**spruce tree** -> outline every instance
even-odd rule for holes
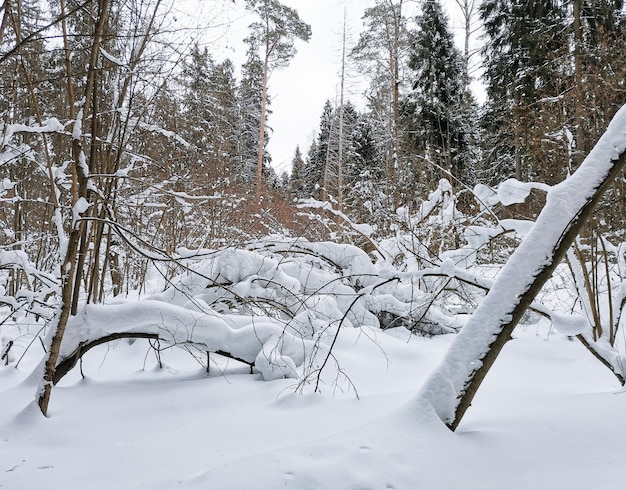
[[[238,105],[234,75],[234,67],[231,61],[227,59],[220,63],[215,63],[205,47],[202,51],[195,44],[183,67],[181,80],[184,90],[183,102],[185,122],[180,135],[193,146],[185,151],[187,159],[196,183],[209,191],[217,186],[222,186],[234,179],[239,155],[238,140]]]
[[[568,41],[566,33],[564,9],[557,0],[483,0],[480,10],[486,38],[482,52],[485,62],[485,75],[488,98],[483,125],[490,136],[485,142],[486,174],[497,182],[513,175],[520,180],[545,180],[551,183],[561,180],[562,168],[546,165],[546,151],[552,161],[568,161],[564,145],[546,145],[545,135],[560,132],[563,127],[563,108],[558,98],[566,89]]]
[[[305,167],[305,163],[299,146],[297,146],[292,160],[292,166],[290,180],[289,178],[290,194],[297,199],[306,197],[304,194],[305,180],[304,175]]]
[[[323,164],[319,158],[318,144],[316,139],[311,144],[307,152],[303,174],[302,197],[320,199],[321,197],[321,188],[323,177]]]
[[[324,106],[322,114],[320,118],[320,124],[316,140],[309,150],[305,174],[307,183],[305,187],[308,197],[313,197],[317,199],[325,200],[327,196],[327,191],[324,187],[326,183],[325,181],[328,176],[328,168],[330,155],[333,150],[333,135],[337,130],[334,109],[329,99]]]
[[[240,158],[237,181],[247,184],[255,182],[258,161],[259,141],[259,129],[261,125],[261,117],[263,68],[263,64],[256,51],[250,47],[247,55],[247,59],[242,68],[242,75],[238,91],[239,119],[239,136]],[[268,141],[267,128],[266,126],[263,141],[263,166],[267,167],[269,163],[269,155],[266,150]],[[264,117],[271,111],[267,108]]]
[[[421,14],[416,18],[416,29],[412,37],[409,65],[414,75],[412,89],[405,107],[405,114],[413,132],[412,148],[423,156],[426,162],[420,176],[425,182],[431,188],[442,174],[439,167],[451,172],[454,177],[465,182],[469,180],[471,164],[469,151],[471,130],[465,126],[464,109],[464,68],[462,55],[455,45],[453,35],[448,26],[448,20],[439,1],[433,0],[423,3]]]
[[[367,223],[375,223],[380,226],[388,219],[387,208],[387,198],[384,187],[380,183],[384,181],[384,168],[380,163],[382,150],[376,140],[374,128],[370,118],[367,114],[358,114],[350,133],[351,157],[346,163],[346,196],[345,200],[346,208],[345,212],[356,222]]]

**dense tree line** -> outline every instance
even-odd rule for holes
[[[132,8],[132,2],[67,1],[47,9],[48,3],[34,0],[6,1],[2,21],[2,109],[4,134],[12,124],[42,124],[50,115],[70,129],[81,102],[75,93],[85,88],[93,31],[84,32],[97,10],[106,7],[107,16],[91,89],[96,117],[87,116],[94,129],[89,147],[99,173],[106,174],[132,166],[137,181],[118,179],[108,192],[117,195],[122,192],[172,205],[183,199],[165,193],[183,191],[198,196],[245,196],[251,185],[285,203],[278,205],[283,211],[295,197],[332,201],[356,221],[374,220],[381,223],[400,206],[417,206],[443,176],[458,186],[473,186],[477,181],[493,185],[509,177],[556,184],[578,165],[623,99],[624,2],[483,0],[477,13],[484,30],[483,54],[487,100],[481,108],[474,100],[468,85],[468,53],[458,49],[446,14],[439,0],[411,3],[398,0],[379,0],[364,12],[362,33],[348,55],[370,82],[365,110],[359,113],[350,101],[334,104],[328,101],[322,110],[317,137],[311,148],[301,148],[295,153],[291,176],[275,176],[266,146],[272,132],[266,122],[271,111],[266,79],[272,66],[284,66],[295,53],[293,39],[308,39],[311,33],[295,12],[275,1],[250,1],[245,6],[260,19],[251,24],[246,62],[240,68],[199,43],[168,47],[164,12],[157,1]],[[2,212],[5,225],[18,238],[26,222],[45,222],[50,193],[46,172],[31,170],[28,166],[51,167],[56,156],[70,152],[68,138],[27,130],[3,140],[4,172],[15,185],[8,194],[20,197]],[[189,228],[198,223],[197,206],[168,206],[156,225],[149,225],[126,205],[124,212],[159,235],[165,250],[203,239]],[[211,216],[206,226],[215,228],[212,239],[224,234],[219,225],[223,207],[206,201],[201,211]],[[150,32],[142,47],[123,42],[130,36],[137,44],[141,28]],[[612,188],[613,202],[623,202],[623,184]],[[46,254],[44,240],[35,255],[43,259]],[[167,47],[155,57],[155,45]]]
[[[88,288],[97,297],[103,294],[102,272],[139,283],[143,266],[121,264],[129,251],[107,219],[132,226],[136,234],[169,254],[181,245],[217,244],[227,236],[243,238],[286,227],[299,234],[293,200],[311,198],[330,202],[354,221],[377,223],[382,234],[389,230],[397,207],[416,208],[443,176],[459,189],[481,183],[493,185],[510,177],[556,184],[577,167],[623,100],[625,30],[622,1],[484,0],[477,11],[466,9],[484,27],[482,56],[487,99],[480,108],[469,91],[468,52],[457,49],[448,19],[440,0],[413,2],[378,0],[365,11],[359,42],[346,50],[361,75],[369,79],[365,109],[359,112],[350,101],[324,104],[316,137],[310,148],[295,149],[291,175],[276,176],[266,147],[272,133],[267,121],[271,108],[266,82],[272,67],[285,66],[295,54],[294,39],[308,40],[311,30],[294,11],[275,1],[248,1],[245,6],[255,17],[246,40],[248,54],[241,68],[197,42],[175,45],[162,2],[12,0],[2,6],[1,51],[2,174],[6,181],[1,212],[5,244],[27,250],[40,268],[49,268],[59,250],[54,239],[60,226],[52,218],[80,198],[80,178],[71,175],[76,154],[71,135],[78,126],[85,138],[83,151],[93,182],[84,193],[90,203],[87,213],[93,221],[83,232],[81,255],[91,255],[100,271]],[[624,180],[614,184],[604,205],[606,220],[615,232],[624,228]],[[265,221],[247,217],[256,209],[248,193],[253,185],[265,200]],[[99,14],[102,18],[101,33],[94,30]]]
[[[366,111],[359,116],[370,125],[382,175],[375,176],[388,205],[387,216],[399,205],[416,206],[443,176],[452,180],[455,186],[472,186],[479,182],[494,185],[510,177],[523,181],[535,181],[556,184],[577,168],[624,99],[624,74],[623,64],[625,27],[622,2],[484,0],[475,13],[484,31],[481,41],[486,101],[480,108],[468,88],[468,55],[457,48],[445,11],[438,0],[420,2],[417,15],[407,18],[403,16],[404,1],[378,0],[364,15],[365,29],[352,53],[361,71],[370,77]],[[618,182],[611,191],[610,201],[620,212],[609,213],[617,231],[623,219],[623,182]],[[333,108],[326,104],[315,145],[321,146],[329,129],[327,113]],[[321,175],[319,157],[310,154],[307,161],[310,171]]]

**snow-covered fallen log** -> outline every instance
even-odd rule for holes
[[[435,333],[457,332],[461,325],[454,317],[439,310],[434,303],[433,296],[420,290],[417,283],[425,277],[418,271],[401,273],[391,270],[385,262],[376,265],[363,250],[351,245],[272,237],[244,248],[230,248],[222,250],[180,250],[180,263],[187,270],[173,279],[165,290],[141,300],[107,305],[84,305],[76,316],[70,318],[57,365],[56,382],[71,369],[87,350],[107,341],[134,337],[156,339],[164,346],[192,346],[202,351],[224,354],[253,366],[266,380],[285,377],[304,379],[321,367],[311,356],[330,350],[339,328],[380,327],[380,318],[391,315],[398,325],[410,326],[419,322],[437,327]],[[444,274],[441,268],[433,268],[431,272]]]
[[[241,317],[196,311],[159,301],[145,300],[111,305],[86,305],[78,315],[70,318],[57,365],[63,367],[55,379],[56,383],[74,364],[78,357],[88,349],[105,341],[127,338],[146,338],[157,339],[167,345],[191,345],[207,352],[220,352],[255,366],[266,380],[282,377],[297,377],[297,367],[304,363],[306,346],[312,342],[285,331],[278,323],[259,317]]]

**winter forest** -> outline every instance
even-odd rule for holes
[[[622,489],[621,467],[626,457],[626,333],[626,61],[626,12],[623,0],[362,0],[358,17],[328,18],[336,27],[336,89],[319,108],[319,122],[308,148],[294,142],[289,166],[277,165],[269,148],[273,137],[273,77],[287,72],[305,101],[307,84],[289,67],[316,32],[297,4],[314,0],[6,0],[0,7],[0,488],[172,489],[177,488],[260,489],[288,488],[465,490]],[[224,39],[239,38],[236,52],[224,48]],[[300,118],[297,104],[287,119]]]

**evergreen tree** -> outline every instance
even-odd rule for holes
[[[239,114],[239,128],[240,164],[238,180],[247,184],[255,181],[258,161],[259,141],[259,130],[261,126],[261,118],[263,71],[263,65],[255,50],[250,47],[247,60],[242,67],[242,76],[238,92]],[[266,131],[263,140],[263,167],[268,168],[270,157],[266,150],[269,138]],[[265,118],[270,111],[266,108]],[[267,130],[264,123],[265,131]]]
[[[413,33],[409,66],[414,72],[413,89],[405,105],[406,117],[413,134],[413,148],[422,155],[427,162],[419,174],[422,181],[430,189],[442,175],[438,167],[448,170],[455,177],[464,182],[469,182],[471,175],[470,137],[472,133],[464,116],[464,68],[462,55],[455,46],[453,35],[449,29],[447,19],[439,0],[424,2],[421,13],[416,20],[416,32]]]
[[[384,223],[388,220],[385,189],[381,184],[384,180],[384,167],[380,165],[380,150],[375,138],[374,128],[368,116],[362,113],[357,118],[350,134],[350,138],[352,150],[352,156],[346,164],[346,213],[357,222],[371,223],[383,227]]]
[[[311,155],[308,163],[310,172],[319,176],[318,186],[319,190],[316,197],[322,200],[333,199],[339,207],[346,192],[346,185],[349,179],[350,168],[356,165],[359,158],[355,149],[355,129],[359,116],[354,106],[349,101],[341,107],[335,108],[331,102],[327,99],[320,121],[320,125],[315,146],[315,153]],[[348,174],[348,180],[339,177],[342,171]]]
[[[297,146],[293,156],[291,168],[291,175],[289,180],[290,192],[291,195],[296,198],[304,198],[305,180],[304,171],[305,173],[305,163],[299,146]]]
[[[483,0],[480,10],[487,40],[483,49],[488,99],[483,123],[487,136],[485,140],[486,171],[496,182],[514,174],[519,179],[541,180],[551,184],[559,182],[580,163],[621,103],[618,92],[608,88],[609,80],[624,80],[621,60],[624,54],[622,0]]]
[[[325,181],[325,177],[328,177],[327,165],[332,149],[331,137],[336,129],[334,126],[334,110],[330,100],[327,100],[324,106],[322,114],[320,118],[320,125],[316,139],[310,148],[307,157],[305,176],[306,183],[304,187],[306,196],[322,200],[326,198]]]
[[[375,208],[377,217],[388,208],[384,204],[386,197],[382,183],[385,177],[385,169],[380,163],[384,151],[376,139],[374,125],[369,116],[359,113],[349,101],[341,108],[334,108],[331,102],[327,100],[322,111],[318,133],[308,152],[306,162],[302,167],[295,155],[292,175],[292,190],[300,197],[313,197],[320,200],[331,200],[335,206],[340,206],[350,216],[359,221],[364,221],[369,217],[373,217]],[[340,157],[343,170],[342,185],[339,178]],[[338,131],[340,118],[343,118],[343,133]]]
[[[234,75],[234,66],[228,59],[220,63],[215,63],[208,53],[206,47],[202,52],[197,45],[192,48],[190,56],[184,65],[181,80],[184,87],[184,112],[186,120],[185,128],[180,135],[194,147],[194,151],[187,151],[189,160],[188,164],[192,167],[197,183],[209,188],[224,184],[234,177],[239,154],[238,141],[238,105]]]
[[[360,151],[367,152],[366,145],[369,143],[364,140],[364,136],[360,131],[361,116],[351,102],[348,101],[336,109],[335,113],[337,130],[333,136],[333,151],[330,155],[329,162],[329,177],[327,185],[331,194],[337,198],[340,209],[344,210],[343,204],[347,195],[349,194],[351,181],[350,176],[356,168],[362,169],[368,164]]]
[[[567,103],[572,107],[571,113],[573,117],[572,125],[576,140],[576,148],[575,163],[579,163],[589,151],[623,101],[618,94],[624,82],[623,58],[625,52],[624,43],[626,25],[624,21],[623,0],[570,0],[571,8],[570,26],[574,45],[573,54],[574,77],[572,81],[574,90],[566,94]]]
[[[565,94],[564,103],[569,109],[571,134],[573,135],[571,161],[572,169],[581,162],[601,135],[616,112],[625,101],[624,94],[626,87],[626,67],[623,62],[626,55],[626,23],[623,0],[571,0],[571,29],[574,46],[573,54],[574,62],[573,89]],[[626,227],[626,179],[622,177],[614,181],[604,196],[597,213],[597,224],[601,223],[622,241]]]
[[[564,10],[557,0],[483,0],[480,11],[487,39],[482,52],[485,61],[488,101],[483,124],[491,137],[486,140],[487,174],[497,181],[513,175],[520,180],[524,179],[559,180],[560,169],[546,166],[546,151],[550,152],[550,161],[567,160],[564,146],[545,146],[545,135],[559,132],[563,128],[562,108],[557,97],[566,90],[568,41],[566,35]]]
[[[376,136],[381,145],[385,177],[382,185],[393,200],[397,201],[396,195],[399,188],[396,181],[405,164],[402,153],[400,126],[400,98],[409,39],[406,24],[406,20],[403,13],[404,0],[376,0],[375,5],[365,10],[364,17],[365,29],[361,34],[359,41],[350,54],[357,62],[361,70],[369,75],[371,81],[367,96],[370,114],[375,125]]]

